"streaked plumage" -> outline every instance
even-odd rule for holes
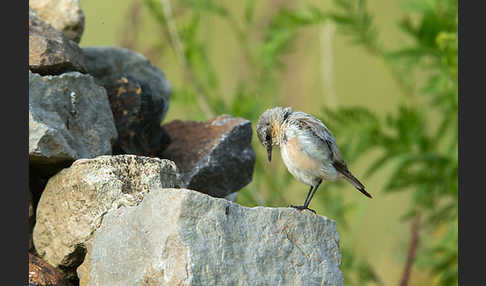
[[[371,198],[371,196],[349,170],[336,144],[335,138],[325,125],[318,119],[308,114],[298,111],[293,112],[291,108],[276,107],[265,111],[260,117],[257,124],[257,134],[260,142],[266,147],[268,154],[268,159],[271,160],[272,146],[279,146],[281,151],[282,158],[289,172],[298,180],[312,187],[303,206],[292,206],[301,209],[308,209],[308,205],[312,197],[322,181],[322,180],[333,181],[343,178],[349,182],[357,189],[365,195]]]

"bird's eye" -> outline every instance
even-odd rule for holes
[[[267,134],[265,139],[267,140],[265,141],[269,141],[271,138],[270,134]]]

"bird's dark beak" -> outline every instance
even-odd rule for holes
[[[272,150],[272,145],[270,144],[266,146],[268,157],[268,161],[271,162]]]

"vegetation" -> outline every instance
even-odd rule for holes
[[[409,37],[410,44],[397,48],[388,48],[380,41],[379,32],[365,0],[333,0],[333,9],[325,10],[312,5],[295,9],[278,8],[267,20],[265,25],[255,25],[257,0],[246,0],[240,14],[236,15],[218,1],[208,0],[144,0],[144,4],[165,33],[151,48],[162,56],[172,52],[177,56],[183,76],[182,83],[173,87],[172,105],[184,106],[192,119],[206,120],[217,114],[227,113],[246,118],[255,123],[261,113],[270,106],[282,105],[279,83],[282,78],[282,59],[291,48],[295,39],[304,29],[333,23],[355,49],[362,49],[382,62],[384,67],[401,88],[400,100],[395,109],[383,116],[363,106],[329,108],[322,106],[322,114],[314,114],[323,120],[333,132],[348,163],[372,153],[378,155],[368,164],[366,176],[374,176],[385,167],[392,170],[383,192],[390,196],[400,192],[409,192],[413,196],[408,211],[401,222],[411,222],[410,244],[402,250],[405,260],[399,285],[407,285],[410,279],[412,265],[435,276],[439,285],[457,285],[458,200],[458,116],[458,75],[457,0],[409,0],[403,6],[405,17],[397,22],[403,33]],[[216,17],[228,26],[241,50],[241,57],[246,66],[234,74],[238,85],[233,94],[223,94],[221,86],[222,71],[218,70],[209,53],[209,42],[205,40],[201,22],[208,17]],[[272,166],[272,176],[268,171],[265,150],[254,140],[257,157],[253,182],[240,192],[239,203],[246,205],[284,206],[290,204],[281,192],[293,179],[283,166]],[[346,246],[342,248],[343,258],[342,270],[347,285],[384,285],[371,263]],[[335,219],[340,227],[349,228],[348,219],[355,209],[355,205],[345,200],[339,190],[343,184],[334,184],[314,198],[325,208],[326,215]]]

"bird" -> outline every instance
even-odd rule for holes
[[[323,181],[335,181],[343,179],[352,184],[356,189],[369,198],[372,198],[371,194],[367,192],[363,184],[351,173],[346,164],[336,143],[334,136],[322,121],[313,116],[301,111],[293,111],[291,107],[284,107],[279,106],[265,110],[259,117],[256,127],[257,138],[266,149],[268,161],[271,162],[273,147],[279,147],[283,161],[287,168],[294,178],[310,187],[306,198],[302,206],[296,205],[288,205],[301,211],[306,209],[315,213],[315,210],[309,208],[309,204],[317,190]]]

